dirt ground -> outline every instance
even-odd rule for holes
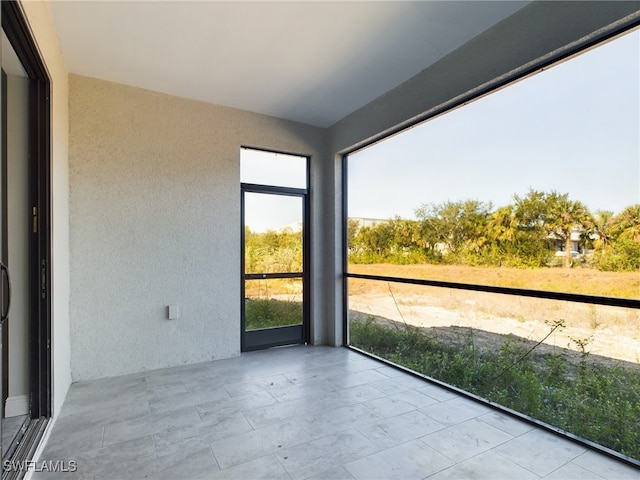
[[[380,321],[404,324],[430,329],[434,334],[452,341],[461,336],[461,329],[472,329],[477,343],[490,348],[498,348],[509,334],[520,338],[532,345],[542,340],[552,330],[553,322],[564,320],[565,327],[553,332],[536,351],[543,353],[569,354],[574,360],[580,358],[581,343],[591,358],[607,364],[615,363],[640,369],[640,310],[581,304],[551,300],[510,296],[478,292],[355,280],[350,283],[349,307],[353,318],[373,317]]]

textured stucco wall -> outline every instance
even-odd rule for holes
[[[51,84],[51,179],[52,221],[52,344],[53,410],[55,415],[61,408],[71,383],[70,358],[71,354],[69,309],[70,287],[69,256],[69,174],[68,165],[69,127],[68,72],[61,53],[48,2],[35,1],[21,3],[22,7],[50,76]]]
[[[246,145],[312,155],[312,165],[321,161],[324,138],[323,130],[281,120],[79,76],[70,75],[71,332],[73,380],[83,380],[235,356],[240,349],[240,199],[239,168],[240,146]],[[166,306],[178,303],[182,317],[177,320],[167,320]]]

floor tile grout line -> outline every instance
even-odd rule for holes
[[[157,446],[155,436],[155,434],[150,434],[151,437],[154,449],[154,455],[157,461],[159,459]]]
[[[541,479],[548,476],[548,475],[553,472],[550,472],[544,475],[540,475],[532,470],[526,466],[519,463],[516,459],[510,458],[502,453],[496,449],[495,453],[506,460],[515,464],[534,475]],[[561,468],[569,462],[565,462],[562,464],[557,468]]]
[[[223,470],[213,450],[211,443],[207,443],[208,448],[212,455],[216,464],[218,467],[218,471],[222,471]]]
[[[293,480],[293,478],[290,473],[282,463],[276,454],[273,453],[266,456],[272,456],[280,466],[282,469],[287,475],[289,479]]]
[[[197,415],[200,420],[200,421],[204,421],[203,415],[202,414],[197,407],[197,405],[195,405],[191,408],[195,409]]]
[[[583,465],[574,462],[577,460],[581,457],[585,456],[586,455],[591,451],[592,453],[592,450],[587,449],[579,455],[574,458],[569,462],[567,463],[571,463],[594,474],[595,475],[602,478],[603,477],[596,472],[595,472],[591,469]],[[640,472],[639,475],[640,477]]]
[[[565,467],[569,462],[559,466],[550,472],[548,473],[543,477],[538,476],[540,477],[538,478],[545,478],[551,475],[561,469]],[[593,478],[601,477],[598,475],[594,473],[596,472],[590,472],[597,476]],[[591,471],[588,469],[584,469],[589,471]]]
[[[526,434],[535,429],[533,426],[520,421],[518,419],[507,416],[501,412],[489,412],[489,414],[495,413],[502,415],[518,423],[522,423],[528,427],[527,430],[517,434],[517,435],[512,433],[501,427],[490,423],[481,418],[487,415],[487,413],[481,415],[476,418],[480,421],[499,430],[512,436],[514,439]]]
[[[511,438],[501,442],[487,449],[477,453],[469,457],[462,460],[457,460],[447,455],[436,448],[430,445],[422,439],[434,433],[444,430],[441,429],[434,432],[432,432],[417,439],[422,441],[425,445],[454,462],[454,464],[446,468],[452,468],[460,464],[468,461],[479,456],[486,454],[507,443],[515,439],[516,437]],[[515,463],[514,461],[501,455],[505,460]],[[539,477],[540,476],[531,471],[535,475]],[[493,453],[500,454],[497,451]],[[445,428],[449,428],[453,426],[449,426]],[[531,470],[525,469],[529,471]]]

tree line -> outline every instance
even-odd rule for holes
[[[541,267],[558,264],[570,267],[577,263],[606,271],[640,271],[640,204],[629,206],[617,215],[609,211],[590,212],[583,202],[570,199],[568,193],[546,192],[530,189],[525,196],[514,195],[512,203],[495,209],[492,203],[475,200],[451,201],[424,204],[415,210],[416,221],[397,217],[367,227],[356,219],[349,219],[347,234],[349,261],[353,263],[431,263],[523,267]],[[580,256],[574,252],[573,242],[579,237]],[[560,245],[564,251],[559,258],[556,254]]]

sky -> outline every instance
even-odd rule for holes
[[[307,161],[306,157],[275,153],[251,149],[242,149],[241,154],[241,182],[303,189],[307,187],[306,165]],[[301,197],[282,195],[261,194],[248,192],[245,196],[245,223],[254,233],[261,233],[270,230],[277,230],[282,227],[302,222],[303,210],[303,205]]]
[[[349,155],[348,216],[385,219],[394,217],[415,218],[415,209],[424,204],[473,199],[493,203],[496,208],[512,203],[514,194],[525,196],[529,189],[567,193],[570,199],[582,201],[591,211],[608,210],[619,213],[627,206],[640,203],[640,29],[431,120]],[[304,158],[273,154],[251,150],[242,150],[241,181],[267,184],[284,182],[288,186],[304,186]],[[284,197],[264,198],[251,202],[246,211],[246,222],[255,233],[300,221],[300,204]]]
[[[608,210],[618,213],[628,206],[640,202],[640,31],[636,31],[413,128],[349,156],[349,217],[390,218],[398,215],[404,218],[414,218],[415,209],[423,204],[472,199],[493,203],[496,207],[512,203],[514,194],[525,195],[529,189],[569,193],[569,199],[583,201],[591,211]]]

